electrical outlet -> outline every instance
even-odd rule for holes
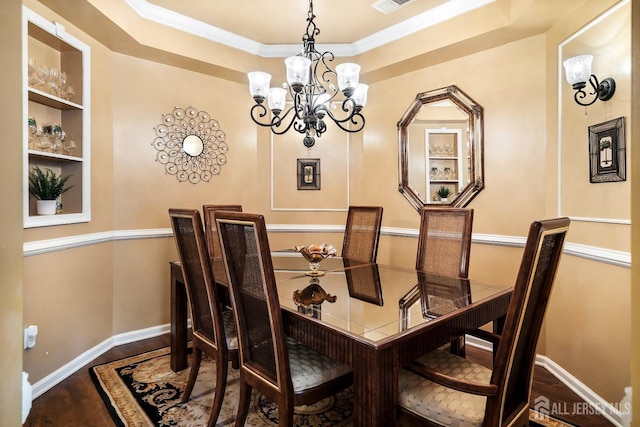
[[[28,327],[24,329],[24,349],[32,348],[35,346],[36,342],[36,336],[38,333],[38,326],[36,325],[29,325]]]

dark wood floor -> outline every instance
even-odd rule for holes
[[[31,411],[24,426],[29,427],[55,426],[66,427],[92,427],[113,426],[114,424],[101,399],[88,373],[88,367],[126,357],[169,345],[169,335],[158,337],[116,347],[108,351],[69,377],[53,388],[34,400]],[[540,395],[546,396],[552,403],[556,402],[562,405],[566,403],[567,407],[572,407],[574,402],[583,402],[578,396],[559,382],[543,368],[536,367],[531,401]],[[564,415],[558,418],[570,424],[581,427],[612,427],[611,423],[602,416],[594,415]],[[467,346],[467,355],[469,359],[487,366],[491,365],[491,353]]]

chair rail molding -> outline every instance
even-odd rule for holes
[[[119,230],[79,235],[23,243],[23,256],[27,257],[101,243],[126,240],[135,240],[157,238],[169,238],[173,236],[171,228]],[[631,268],[631,253],[627,252],[567,242],[564,248],[564,253],[570,255],[625,268]],[[344,233],[344,225],[312,224],[271,224],[266,227],[270,233]],[[494,246],[524,247],[525,241],[525,236],[514,236],[473,233],[471,243]],[[382,227],[381,235],[410,238],[417,238],[419,233],[417,229],[389,227]]]

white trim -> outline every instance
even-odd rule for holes
[[[167,237],[171,237],[173,234],[171,229],[155,229],[125,230],[93,233],[80,235],[76,235],[58,238],[28,242],[23,243],[23,256],[30,256],[50,252],[69,249],[112,241],[136,239]]]
[[[172,11],[150,3],[146,0],[125,0],[128,6],[132,8],[136,14],[145,19],[222,44],[255,55],[263,57],[285,57],[300,54],[301,44],[289,45],[267,45]],[[496,0],[449,0],[442,4],[352,43],[336,44],[316,44],[317,49],[322,52],[326,50],[331,51],[337,57],[348,57],[355,56],[410,35],[494,2]],[[304,22],[300,22],[302,32]]]
[[[103,341],[32,385],[32,399],[35,399],[90,363],[113,347],[159,336],[170,332],[170,324],[156,326],[115,335]],[[544,368],[562,383],[574,392],[586,402],[590,404],[600,413],[617,427],[622,427],[620,412],[596,393],[547,356],[537,355],[535,364]],[[487,351],[492,351],[492,343],[467,334],[465,344]]]
[[[575,393],[586,402],[590,404],[599,413],[608,420],[615,426],[622,427],[622,420],[621,413],[610,403],[606,401],[596,393],[547,356],[537,354],[535,364],[543,367],[557,379]]]
[[[622,427],[622,418],[621,414],[611,403],[607,402],[600,396],[547,356],[536,354],[535,364],[545,369],[559,381],[575,393],[582,399],[593,407],[600,414],[612,423],[615,427]],[[465,344],[482,350],[492,352],[493,348],[492,343],[474,336],[466,335],[465,340]]]
[[[29,242],[23,243],[23,256],[30,256],[96,244],[115,241],[173,237],[171,228],[159,229],[116,230],[111,232],[102,232]],[[631,253],[627,252],[567,242],[564,247],[564,252],[569,255],[626,268],[631,268]],[[302,224],[268,224],[267,231],[276,233],[344,233],[344,225]],[[518,236],[496,235],[472,233],[472,243],[495,246],[524,247],[526,238]],[[399,237],[417,238],[419,234],[417,229],[382,227],[381,234],[390,236]]]
[[[557,95],[558,101],[558,132],[557,136],[558,146],[557,156],[558,162],[557,167],[558,171],[557,186],[557,196],[558,216],[568,216],[562,213],[562,118],[562,95],[563,85],[567,84],[564,76],[562,63],[563,61],[563,47],[603,20],[629,2],[629,0],[621,0],[620,2],[574,33],[558,45],[558,55],[557,59],[558,65],[558,91]],[[571,221],[589,222],[631,225],[631,219],[592,218],[586,217],[570,217]]]
[[[109,338],[88,350],[45,377],[33,384],[32,389],[32,399],[35,399],[58,384],[65,379],[82,368],[89,363],[112,348],[116,346],[140,340],[154,337],[168,333],[170,329],[170,324],[157,326],[116,335]]]

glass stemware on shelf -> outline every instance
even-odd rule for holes
[[[43,65],[38,66],[36,59],[30,57],[28,61],[28,82],[29,86],[43,91],[57,97],[67,100],[71,100],[75,94],[75,90],[68,83],[68,76],[66,72],[57,68]]]
[[[75,141],[68,139],[60,124],[56,123],[46,123],[41,126],[37,125],[35,117],[29,117],[28,122],[29,133],[28,142],[28,148],[39,151],[60,154],[66,154],[72,157],[74,150],[78,149]]]

